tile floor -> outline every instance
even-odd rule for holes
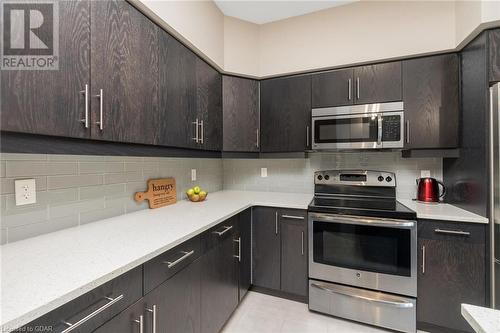
[[[225,326],[222,333],[304,333],[312,332],[317,333],[386,333],[391,331],[385,330],[340,319],[312,312],[310,313],[306,304],[301,303],[254,292],[249,292],[244,299]]]

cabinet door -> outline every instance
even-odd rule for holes
[[[416,148],[458,148],[459,114],[459,75],[458,54],[448,54],[403,61],[403,93],[406,127],[405,148],[409,149]]]
[[[419,220],[418,258],[419,262],[417,306],[417,321],[421,324],[429,324],[456,330],[471,331],[470,327],[461,315],[461,303],[485,306],[485,231],[482,226],[469,226],[462,223],[436,223]],[[434,230],[446,230],[467,232],[471,235],[458,235],[438,233]]]
[[[91,66],[92,80],[92,138],[112,141],[151,144],[157,143],[158,113],[158,27],[140,12],[125,1],[119,0],[109,1],[91,1],[92,19]]]
[[[344,69],[318,74],[312,76],[312,107],[317,108],[339,106],[353,104],[354,99],[353,90],[354,85],[353,76],[353,68]]]
[[[307,75],[265,80],[261,82],[261,152],[300,152],[305,150],[309,147],[310,143],[311,101],[311,78]]]
[[[156,306],[156,332],[161,333],[175,332],[194,333],[201,332],[200,321],[200,302],[201,290],[200,288],[201,260],[197,260],[179,272],[150,293],[145,296],[145,304],[147,324],[150,328],[153,324],[153,307]]]
[[[253,285],[266,288],[280,290],[280,231],[278,215],[278,210],[274,208],[257,207],[252,210],[252,218],[253,236],[252,240],[253,244]]]
[[[500,81],[500,29],[489,30],[489,64],[490,68],[489,73],[489,82],[496,82]]]
[[[235,244],[233,237],[226,237],[219,245],[212,249],[202,257],[201,290],[201,325],[203,333],[215,333],[219,332],[238,304],[238,280]]]
[[[197,57],[196,62],[197,100],[196,98],[197,108],[197,113],[203,122],[200,126],[200,133],[201,143],[200,148],[207,150],[219,151],[222,150],[222,75],[201,59]]]
[[[0,75],[1,103],[1,131],[7,131],[81,138],[89,138],[91,129],[86,128],[81,121],[85,116],[85,96],[80,92],[85,90],[85,85],[90,85],[90,1],[58,1],[59,15],[59,70],[2,70]]]
[[[241,301],[246,294],[251,285],[251,267],[252,263],[251,258],[251,226],[252,224],[251,209],[247,209],[239,215],[239,225],[240,249],[239,254],[240,258],[239,263],[239,300]]]
[[[385,102],[398,101],[402,100],[402,87],[401,62],[392,62],[390,63],[384,63],[380,64],[363,66],[354,68],[355,92],[355,104],[361,104]]]
[[[307,221],[305,211],[285,210],[280,210],[281,242],[281,290],[290,293],[302,296],[307,296],[308,287],[307,254]]]
[[[196,148],[199,146],[195,139],[197,131],[195,121],[200,120],[197,114],[196,101],[196,55],[164,31],[160,29],[159,34],[159,67],[160,86],[159,99],[160,104],[159,139],[159,144],[161,145],[185,148]]]
[[[92,332],[97,333],[138,333],[147,332],[148,319],[145,310],[145,303],[143,297],[141,299],[126,309],[109,321]],[[142,320],[143,331],[140,330]]]
[[[223,76],[223,150],[231,152],[259,152],[259,85],[258,81],[229,76]]]

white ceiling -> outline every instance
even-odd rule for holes
[[[336,0],[324,0],[280,1],[256,0],[251,1],[245,0],[214,0],[216,4],[225,15],[258,24],[261,24],[276,21],[325,9],[352,3],[359,0],[342,1]]]

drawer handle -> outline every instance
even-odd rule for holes
[[[97,315],[113,305],[122,299],[123,299],[124,295],[123,293],[115,298],[107,297],[103,297],[108,300],[110,301],[104,305],[83,318],[78,321],[74,324],[66,321],[62,321],[62,323],[68,326],[70,326],[61,332],[61,333],[65,333],[70,332],[83,324]]]
[[[180,251],[183,255],[179,258],[172,262],[171,261],[167,261],[163,262],[163,264],[167,264],[167,268],[171,268],[178,264],[189,257],[194,254],[194,252],[196,251],[192,250],[188,252],[184,251]]]
[[[233,226],[224,226],[224,230],[222,231],[215,231],[212,233],[219,235],[217,236],[221,236],[223,235],[227,232],[233,228]]]
[[[376,303],[380,303],[400,308],[412,308],[414,305],[410,302],[404,302],[392,301],[384,299],[379,299],[371,298],[366,296],[350,293],[346,291],[335,290],[319,284],[313,283],[312,282],[311,286],[318,289],[332,293],[339,294],[345,296],[354,298],[370,302]]]
[[[144,315],[140,315],[138,320],[133,320],[133,322],[138,324],[139,326],[139,333],[144,333]]]
[[[435,229],[435,231],[436,233],[447,234],[457,235],[470,236],[470,232],[467,232],[459,230],[448,230],[437,228],[439,229]]]
[[[282,218],[293,219],[299,220],[303,220],[306,219],[302,216],[285,215],[281,215]]]

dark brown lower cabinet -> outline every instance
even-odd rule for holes
[[[105,324],[98,328],[94,333],[141,333],[141,324],[142,326],[142,332],[146,332],[150,326],[150,322],[146,320],[145,313],[145,303],[143,297],[141,299],[123,311]]]
[[[252,215],[251,209],[248,209],[239,215],[238,228],[239,247],[239,251],[237,252],[239,257],[238,263],[239,269],[239,300],[241,301],[244,296],[245,296],[251,285],[251,265],[252,267],[251,258],[251,227]]]
[[[219,332],[237,306],[239,301],[238,296],[238,286],[237,259],[235,256],[237,252],[237,247],[235,247],[234,233],[229,235],[225,234],[220,236],[222,239],[219,244],[214,245],[201,259],[202,266],[201,271],[201,331],[204,333],[215,333]],[[222,232],[227,229],[221,226]]]
[[[461,315],[461,304],[463,303],[486,306],[485,238],[486,232],[485,225],[478,224],[424,220],[418,220],[418,258],[419,262],[418,279],[417,316],[418,328],[430,332],[438,332],[459,331],[474,332]]]
[[[252,221],[253,233],[253,285],[276,291],[299,296],[304,299],[307,295],[307,259],[307,212],[303,210],[256,207],[253,211]]]
[[[308,271],[307,242],[307,213],[304,211],[288,210],[280,210],[281,241],[281,290],[285,292],[302,296],[307,296],[308,290],[308,282],[307,275]]]

